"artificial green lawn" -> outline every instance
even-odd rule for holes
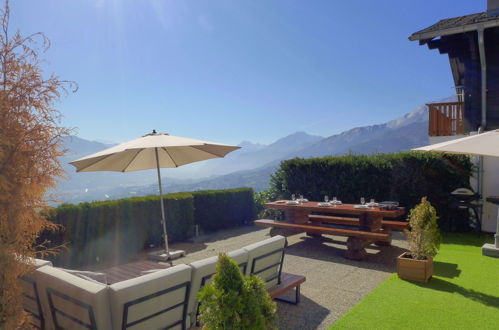
[[[380,285],[332,326],[328,329],[499,329],[499,258],[486,257],[481,255],[481,247],[484,242],[492,242],[490,236],[480,236],[469,234],[452,234],[445,237],[439,253],[435,258],[433,278],[426,284],[405,281],[400,279],[394,274]]]

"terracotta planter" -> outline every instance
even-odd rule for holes
[[[416,260],[411,257],[410,253],[405,252],[397,258],[397,269],[398,275],[401,279],[426,283],[432,277],[433,273],[433,258],[428,256],[426,260]]]

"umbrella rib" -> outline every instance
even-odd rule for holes
[[[96,164],[97,163],[110,157],[111,155],[112,157],[115,153],[111,154],[109,154],[104,156],[102,159],[98,159],[93,162],[90,164],[80,169],[77,169],[77,172],[80,172],[85,169]]]
[[[179,167],[173,158],[165,147],[160,148],[163,149],[168,155],[172,161],[176,168]]]
[[[126,170],[134,160],[135,160],[139,153],[143,151],[145,149],[138,149],[138,151],[132,158],[129,163],[125,166],[121,172],[123,172],[123,174]]]
[[[191,147],[198,150],[205,152],[209,154],[214,155],[218,157],[222,158],[225,156],[223,155],[219,155],[215,153],[206,151],[197,147],[198,146],[189,146]],[[206,144],[202,145],[204,146],[208,145]]]

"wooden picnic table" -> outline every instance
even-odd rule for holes
[[[278,235],[289,236],[301,232],[305,232],[310,236],[319,236],[323,234],[347,236],[347,251],[345,255],[348,259],[363,260],[368,256],[364,248],[373,242],[382,245],[389,245],[391,241],[391,230],[407,228],[407,222],[384,220],[384,218],[396,218],[405,214],[405,207],[399,207],[392,210],[388,210],[372,207],[363,209],[355,208],[353,204],[344,204],[332,206],[319,206],[317,202],[306,202],[294,205],[288,204],[284,201],[265,203],[266,207],[283,211],[285,221],[276,221],[263,219],[255,221],[256,225],[271,227],[271,235]]]
[[[340,214],[358,216],[359,220],[359,229],[375,232],[381,231],[382,225],[382,220],[385,218],[396,218],[406,213],[404,207],[399,207],[393,210],[384,210],[377,207],[363,209],[355,208],[353,204],[342,204],[334,206],[319,206],[317,202],[307,202],[296,205],[291,205],[279,201],[277,202],[270,202],[265,204],[266,207],[276,209],[283,211],[287,222],[301,224],[307,223],[309,220],[309,215],[313,213]]]

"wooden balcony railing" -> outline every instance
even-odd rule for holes
[[[464,118],[464,102],[452,102],[450,103],[438,103],[426,104],[429,108],[429,136],[451,136],[465,133]]]

